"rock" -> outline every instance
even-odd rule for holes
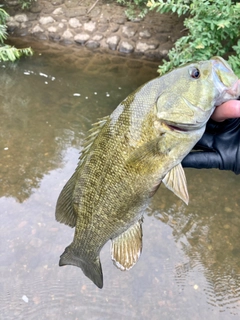
[[[110,25],[110,32],[112,32],[113,33],[118,31],[120,26],[118,24],[114,23]]]
[[[13,31],[14,29],[19,27],[20,25],[20,23],[16,21],[15,20],[13,17],[10,17],[7,22],[7,26],[9,29],[9,30]]]
[[[38,16],[37,14],[30,12],[28,14],[28,21],[33,21],[37,20]]]
[[[103,51],[107,50],[105,51],[109,50],[109,47],[107,43],[106,44],[106,39],[104,39],[100,41],[100,45],[101,49],[105,50]]]
[[[140,52],[143,53],[148,50],[152,50],[157,48],[158,44],[156,43],[157,44],[153,43],[149,44],[145,42],[138,42],[136,45],[136,52]]]
[[[53,15],[60,15],[64,14],[63,10],[60,6],[59,8],[57,8],[53,11]]]
[[[33,25],[31,24],[33,23],[29,22],[24,23],[26,22],[22,23],[21,24],[21,28],[25,28],[26,29],[31,27]]]
[[[27,22],[28,20],[28,18],[26,14],[18,14],[20,15],[15,15],[15,20],[20,23]]]
[[[70,30],[67,30],[63,33],[62,38],[65,40],[69,40],[73,38],[73,35]]]
[[[181,36],[180,31],[182,25],[183,19],[182,20],[173,15],[161,15],[161,19],[157,14],[151,13],[145,17],[143,23],[134,22],[130,22],[126,17],[124,13],[125,8],[114,4],[113,1],[101,1],[88,13],[87,13],[96,0],[33,0],[30,9],[25,11],[19,10],[19,0],[5,0],[12,5],[9,12],[12,17],[8,18],[7,25],[9,31],[16,35],[23,35],[32,34],[39,40],[51,40],[64,42],[66,44],[81,44],[91,49],[95,49],[99,47],[104,50],[118,50],[119,53],[126,54],[133,53],[136,55],[144,55],[144,58],[159,60],[167,55],[169,49],[171,49],[175,40]]]
[[[86,43],[86,47],[90,49],[95,49],[99,47],[100,45],[100,43],[98,41],[90,40]]]
[[[18,36],[23,37],[27,35],[28,33],[28,28],[20,28],[16,30],[15,35]]]
[[[48,17],[42,17],[39,19],[39,23],[43,25],[50,24],[48,23],[53,23],[56,21],[50,16],[46,16]]]
[[[103,33],[107,31],[108,29],[108,23],[104,24],[99,24],[98,26],[98,30],[99,32],[103,32]]]
[[[84,30],[89,32],[92,33],[96,30],[96,22],[95,22],[89,21],[91,22],[84,23]]]
[[[56,33],[57,32],[57,28],[52,26],[47,29],[48,31],[48,32],[52,33]]]
[[[36,25],[31,31],[32,34],[39,33],[41,33],[45,31],[38,25]]]
[[[53,0],[51,1],[52,5],[54,5],[55,6],[63,4],[64,0]]]
[[[39,40],[44,40],[42,41],[48,40],[48,37],[45,32],[37,32],[33,34],[35,38],[37,38]]]
[[[134,51],[134,47],[133,44],[130,43],[126,41],[122,41],[119,46],[119,52],[124,53],[132,53]]]
[[[43,16],[51,15],[53,10],[53,9],[50,3],[46,2],[46,5],[44,5],[40,14],[40,17]]]
[[[70,27],[75,28],[81,27],[82,25],[77,18],[70,18],[68,22]]]
[[[62,29],[66,26],[65,25],[63,22],[60,22],[58,25],[59,28]]]
[[[61,37],[61,35],[57,33],[49,33],[49,39],[56,42],[60,41]]]
[[[108,45],[109,49],[114,50],[116,50],[119,42],[120,41],[120,37],[117,35],[113,36],[111,36],[107,38],[106,42]]]
[[[98,23],[101,24],[106,24],[110,21],[109,20],[101,15],[99,19],[98,18]]]
[[[139,32],[139,36],[142,38],[150,38],[151,37],[151,33],[147,30],[144,30]]]
[[[66,30],[63,34],[62,37],[62,41],[66,44],[72,44],[73,42],[73,38],[74,36],[70,30]]]
[[[74,38],[74,41],[79,44],[83,44],[87,41],[89,40],[90,36],[88,34],[84,33],[79,33],[81,34],[77,34]]]
[[[108,10],[104,10],[104,8],[100,16],[99,21],[101,23],[107,23],[111,20],[112,16],[112,15]]]
[[[40,13],[42,11],[42,7],[39,3],[35,3],[29,8],[31,9],[29,9],[31,13]]]
[[[82,15],[84,16],[80,16],[79,19],[80,23],[84,23],[90,21],[90,17],[87,15]]]
[[[103,35],[99,34],[96,34],[95,37],[94,35],[92,39],[95,41],[99,41],[103,39]]]
[[[136,29],[135,29],[132,27],[127,26],[123,26],[122,28],[122,32],[124,36],[129,38],[133,37],[136,33]]]
[[[19,5],[19,1],[17,0],[13,0],[11,1],[9,0],[7,4],[10,6],[15,6]]]

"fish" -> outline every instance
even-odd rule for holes
[[[57,201],[55,215],[57,221],[75,228],[73,240],[60,257],[59,266],[72,265],[81,268],[84,274],[99,288],[103,288],[103,274],[100,259],[100,251],[110,239],[111,243],[111,257],[115,266],[121,270],[128,270],[136,264],[142,252],[142,230],[143,216],[150,199],[160,186],[161,182],[178,197],[188,204],[189,198],[185,174],[181,164],[182,159],[187,155],[202,136],[207,122],[216,107],[226,101],[237,98],[240,94],[240,88],[238,79],[226,61],[220,57],[214,57],[209,60],[192,63],[178,68],[143,85],[124,99],[110,115],[101,119],[92,126],[85,140],[76,170],[63,188]]]

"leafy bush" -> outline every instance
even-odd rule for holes
[[[33,52],[32,52],[31,48],[19,49],[16,48],[12,46],[4,44],[4,42],[7,38],[7,30],[6,21],[9,15],[6,12],[6,11],[1,8],[0,9],[0,61],[14,61],[19,58],[23,55],[32,55]]]
[[[163,65],[159,66],[159,73],[163,74],[180,65],[196,60],[205,60],[210,58],[215,55],[223,56],[224,57],[228,56],[228,60],[236,74],[240,77],[240,40],[238,40],[240,35],[240,4],[238,1],[224,0],[201,0],[203,1],[195,0],[157,0],[148,0],[147,7],[151,10],[155,10],[160,13],[175,12],[180,16],[185,14],[187,15],[184,21],[184,26],[188,29],[188,34],[177,40],[172,50],[169,51],[169,61],[164,60]]]
[[[127,7],[127,8],[125,12],[126,15],[129,20],[136,20],[140,18],[141,19],[146,15],[149,10],[146,6],[148,1],[146,0],[117,0],[117,4],[118,3]]]
[[[164,60],[158,71],[161,75],[174,68],[192,61],[206,60],[216,55],[228,57],[228,60],[236,74],[240,77],[240,40],[238,40],[240,36],[240,5],[239,1],[229,0],[150,0],[117,0],[117,2],[127,7],[126,14],[131,20],[137,17],[144,17],[149,10],[155,10],[160,13],[166,13],[170,12],[175,13],[179,16],[185,15],[184,25],[189,33],[177,40],[172,50],[168,53],[169,61]]]

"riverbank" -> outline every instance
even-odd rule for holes
[[[49,41],[68,46],[83,47],[99,52],[109,52],[122,55],[130,55],[142,59],[155,60],[159,61],[167,57],[167,53],[177,39],[183,35],[183,20],[176,15],[172,14],[160,14],[155,12],[151,12],[142,20],[129,21],[125,14],[126,8],[119,5],[114,1],[109,1],[99,0],[94,7],[95,1],[91,0],[77,1],[79,0],[53,0],[49,1],[41,0],[34,1],[29,11],[22,11],[16,0],[7,0],[7,10],[10,15],[7,23],[10,36],[15,37],[29,37],[34,41]]]

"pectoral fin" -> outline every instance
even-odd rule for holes
[[[187,188],[186,177],[183,169],[181,164],[178,164],[178,165],[171,169],[166,175],[163,179],[162,181],[169,190],[170,190],[177,196],[181,199],[188,205],[189,199],[188,191]]]
[[[111,253],[112,259],[116,267],[123,271],[124,270],[128,270],[133,267],[136,263],[141,255],[142,247],[142,220],[140,220],[132,226],[127,230],[116,238],[112,239],[112,244]]]

